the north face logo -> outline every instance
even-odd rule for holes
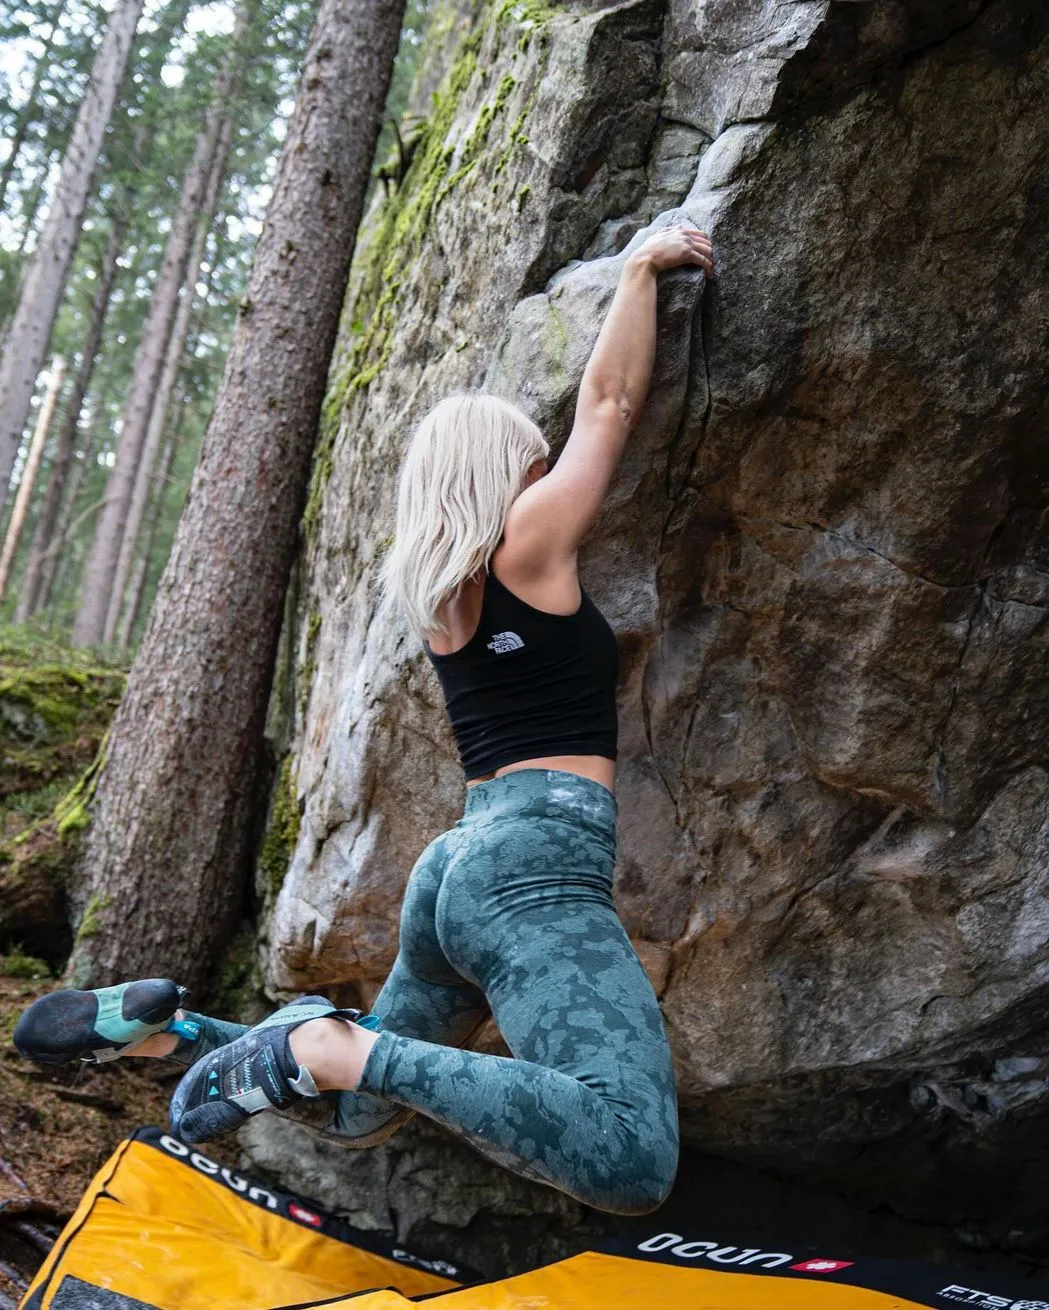
[[[525,644],[519,635],[511,631],[495,634],[486,646],[496,654],[503,654],[523,648]]]

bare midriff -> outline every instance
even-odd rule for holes
[[[490,773],[468,780],[467,785],[471,786],[510,773],[527,769],[547,769],[573,773],[599,783],[614,793],[615,773],[615,762],[609,758],[596,755],[570,755],[562,756],[541,757],[519,761],[504,766]]]

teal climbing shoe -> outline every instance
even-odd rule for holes
[[[61,1064],[77,1060],[93,1063],[107,1062],[120,1057],[128,1048],[159,1032],[177,1030],[172,1021],[186,991],[167,978],[134,981],[96,990],[59,990],[37,998],[20,1017],[13,1035],[14,1045],[21,1054],[39,1063]]]

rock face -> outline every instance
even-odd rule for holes
[[[268,928],[267,971],[273,989],[329,988],[370,998],[393,959],[403,882],[424,845],[458,816],[463,786],[435,681],[413,639],[375,605],[375,564],[391,528],[396,465],[413,422],[450,389],[483,385],[518,402],[558,444],[567,435],[579,379],[625,257],[649,228],[685,218],[712,234],[719,270],[706,290],[698,269],[662,275],[658,358],[650,398],[584,560],[584,582],[619,632],[622,658],[619,909],[659,989],[677,1060],[684,1136],[695,1148],[827,1182],[918,1216],[1012,1232],[1013,1243],[1038,1243],[1024,1172],[1049,1123],[1049,783],[1045,734],[1049,714],[1049,453],[1045,375],[1049,326],[1049,10],[1017,0],[815,0],[783,6],[719,0],[548,5],[486,2],[440,7],[434,20],[459,41],[402,190],[372,211],[353,279],[310,510],[300,598],[288,639],[297,656],[292,779],[303,818]],[[422,1150],[413,1137],[385,1149],[368,1185],[373,1223],[388,1215],[398,1151]],[[474,1210],[521,1209],[518,1181],[481,1183]],[[298,1130],[252,1129],[261,1158]],[[467,1151],[447,1171],[491,1180]],[[542,1189],[527,1189],[549,1215],[565,1207]]]

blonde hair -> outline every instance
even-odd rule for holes
[[[486,567],[501,539],[510,507],[523,488],[528,468],[549,454],[549,446],[538,427],[517,407],[499,397],[478,391],[460,391],[444,398],[419,421],[401,466],[394,539],[382,565],[381,582],[385,596],[399,606],[412,629],[423,639],[428,633],[448,631],[437,614],[467,580]]]

